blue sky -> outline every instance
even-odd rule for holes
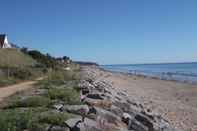
[[[24,46],[50,53],[51,55],[58,56],[66,55],[75,60],[94,61],[103,64],[143,63],[177,62],[184,62],[197,61],[197,0],[0,0],[1,5],[0,12],[0,32],[8,34],[10,40],[20,46]]]

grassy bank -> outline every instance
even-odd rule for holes
[[[79,66],[74,64],[72,67],[70,64],[70,70],[68,71],[63,68],[55,69],[50,70],[47,74],[45,79],[34,85],[34,88],[26,91],[20,92],[12,96],[6,100],[1,104],[0,111],[0,127],[1,131],[22,131],[26,129],[30,131],[43,131],[51,125],[56,125],[64,127],[64,121],[77,115],[72,114],[65,111],[63,112],[59,112],[54,109],[54,105],[58,104],[69,105],[79,105],[83,104],[80,100],[80,94],[78,90],[77,91],[78,82],[80,79],[79,70]]]
[[[36,61],[31,57],[25,54],[18,49],[0,49],[0,67],[8,67],[12,68],[13,67],[17,67],[32,66],[36,64]]]
[[[37,66],[38,62],[30,56],[26,54],[25,54],[18,49],[0,49],[0,87],[6,86],[11,84],[15,84],[15,83],[27,80],[34,79],[38,77],[43,75],[44,71],[44,69],[40,67]]]
[[[70,59],[68,59],[70,58],[65,56],[61,58],[57,58],[53,57],[48,54],[44,54],[36,50],[32,50],[28,51],[27,49],[0,49],[0,87],[6,86],[8,85],[27,80],[31,80],[47,74],[48,73],[54,73],[50,71],[52,70],[56,70],[65,69],[68,67],[72,67],[72,71],[78,68],[77,64],[72,63]]]

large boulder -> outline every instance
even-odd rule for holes
[[[110,109],[112,105],[112,102],[109,100],[101,100],[95,99],[87,98],[83,101],[86,103],[90,106],[93,106],[102,108],[106,109]]]
[[[110,109],[111,112],[120,117],[122,117],[123,111],[118,107],[114,105],[112,105]]]
[[[84,120],[80,118],[72,118],[74,119],[70,119],[66,121],[65,122],[65,123],[70,130],[71,131],[103,131],[98,125],[96,121],[86,118]]]
[[[102,119],[104,119],[107,123],[111,123],[112,124],[117,125],[121,123],[122,123],[121,120],[121,118],[109,111],[105,110],[101,108],[95,107],[96,111],[97,118]]]
[[[144,113],[133,114],[135,113],[128,114],[130,113],[124,113],[123,112],[122,121],[128,125],[128,129],[130,130],[139,131],[174,131],[174,130],[167,121],[166,121],[160,117],[154,116],[149,116],[142,114]]]
[[[72,113],[81,115],[85,115],[88,114],[89,110],[89,107],[86,105],[66,105],[62,107],[62,110],[65,111]]]
[[[136,120],[134,120],[130,123],[129,128],[129,130],[140,131],[156,131],[154,130],[149,130],[148,127],[147,127],[140,122]]]

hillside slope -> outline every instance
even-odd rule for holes
[[[0,49],[0,67],[8,67],[6,66],[13,67],[29,66],[30,66],[35,64],[36,62],[35,60],[30,57],[31,56],[26,55],[19,50],[17,49]]]

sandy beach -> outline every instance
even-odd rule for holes
[[[93,72],[94,72],[95,76],[99,77],[99,79],[103,79],[113,85],[114,89],[118,90],[123,91],[128,94],[129,98],[133,101],[138,102],[144,106],[144,108],[150,111],[160,115],[168,121],[176,128],[180,130],[187,131],[197,131],[197,85],[192,85],[190,84],[173,81],[160,80],[151,78],[136,76],[129,75],[127,74],[111,72],[100,69],[97,67],[84,67]]]

